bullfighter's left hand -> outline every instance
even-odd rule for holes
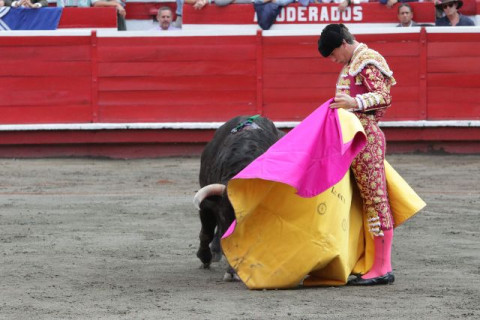
[[[357,101],[353,98],[346,94],[341,93],[337,93],[335,97],[333,102],[331,103],[329,107],[335,109],[341,108],[346,109],[355,109],[359,106],[357,106]]]

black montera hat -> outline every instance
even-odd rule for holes
[[[323,57],[328,57],[332,52],[336,48],[340,47],[344,39],[342,33],[342,24],[329,24],[323,29],[318,42],[318,50]]]

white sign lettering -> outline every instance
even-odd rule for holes
[[[303,7],[304,6],[292,7],[287,7],[283,7],[276,19],[277,23],[313,22],[327,23],[343,21],[344,22],[348,22],[352,21],[359,22],[363,20],[363,9],[361,6],[347,7],[344,12],[340,12],[337,6],[323,6],[319,7],[315,6]],[[254,22],[258,21],[256,13],[254,15]]]

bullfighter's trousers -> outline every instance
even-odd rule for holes
[[[383,236],[383,230],[388,230],[393,228],[393,220],[388,197],[384,166],[386,143],[384,134],[380,129],[376,120],[373,116],[361,115],[359,117],[366,134],[367,142],[365,146],[353,161],[351,166],[363,203],[363,212],[366,214],[371,233],[375,236]]]

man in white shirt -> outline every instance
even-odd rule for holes
[[[158,25],[151,29],[152,30],[168,31],[171,30],[179,30],[179,29],[173,26],[172,23],[173,13],[170,7],[164,6],[166,7],[162,7],[158,10],[157,17]]]

